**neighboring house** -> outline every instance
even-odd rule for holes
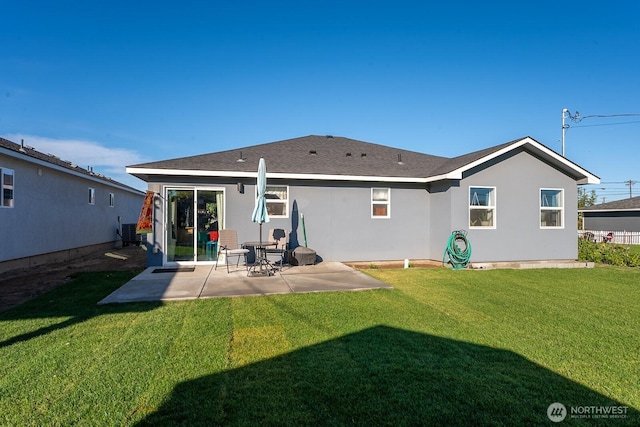
[[[30,147],[0,138],[0,248],[0,272],[42,264],[63,261],[103,247],[113,247],[118,238],[119,224],[136,223],[145,193],[48,154],[41,153]]]
[[[640,196],[624,199],[585,207],[579,210],[583,216],[583,230],[615,232],[619,231],[636,232],[640,232]]]
[[[240,241],[257,241],[259,226],[251,221],[256,191],[255,186],[259,157],[266,159],[268,210],[272,220],[263,229],[282,228],[289,231],[291,246],[308,244],[325,261],[366,261],[416,259],[441,260],[450,234],[456,230],[466,230],[473,249],[471,262],[534,260],[572,260],[577,258],[577,184],[599,183],[599,178],[531,138],[527,137],[453,158],[440,157],[341,137],[325,136],[308,136],[202,155],[129,166],[127,172],[147,182],[149,190],[156,192],[154,215],[154,232],[147,236],[152,254],[147,258],[151,266],[185,262],[212,262],[197,235],[217,227],[237,229]]]

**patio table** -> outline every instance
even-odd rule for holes
[[[266,248],[277,246],[277,242],[244,242],[242,246],[245,248],[254,248],[256,262],[251,267],[248,272],[248,276],[269,276],[274,274],[275,266],[266,258]]]

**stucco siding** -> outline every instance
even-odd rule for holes
[[[12,157],[0,156],[0,167],[14,169],[14,208],[0,208],[0,239],[3,243],[0,247],[0,262],[117,241],[118,217],[121,223],[136,223],[144,195],[140,192],[124,190],[42,165],[32,163]],[[95,188],[95,204],[89,204],[89,187]],[[109,193],[114,193],[115,207],[109,207]]]
[[[268,228],[283,228],[291,233],[291,240],[304,246],[305,229],[307,246],[315,250],[318,256],[327,261],[357,261],[394,260],[407,258],[416,259],[425,259],[428,255],[428,194],[424,188],[395,186],[387,184],[353,184],[335,183],[331,185],[324,184],[290,185],[290,216],[287,220],[275,219],[268,224]],[[371,187],[390,188],[390,218],[372,218],[371,209]],[[304,215],[304,229],[299,218]],[[300,216],[295,215],[296,208]]]
[[[455,181],[444,181],[431,184],[429,191],[430,195],[429,224],[429,252],[428,259],[439,260],[443,258],[444,251],[446,247],[448,239],[454,229],[452,225],[452,196],[451,187],[459,184]],[[467,227],[458,227],[459,230],[466,230]]]
[[[288,218],[274,218],[263,226],[263,238],[272,227],[286,229],[291,243],[303,245],[305,239],[301,219],[304,214],[307,246],[315,250],[320,258],[326,261],[372,261],[408,259],[428,259],[441,260],[449,236],[453,230],[466,230],[473,248],[472,262],[572,259],[577,258],[577,206],[577,187],[574,180],[524,151],[516,150],[470,171],[462,179],[431,183],[428,187],[422,184],[406,184],[306,181],[268,179],[268,185],[289,185]],[[239,243],[258,240],[260,226],[250,221],[255,199],[254,180],[243,180],[244,193],[238,192],[236,180],[187,180],[176,183],[152,183],[149,188],[163,194],[165,188],[179,186],[222,189],[225,194],[224,227],[238,230]],[[478,229],[469,227],[469,186],[483,186],[496,187],[496,227],[492,229]],[[540,227],[540,192],[541,188],[564,189],[563,227],[548,229]],[[390,218],[371,218],[371,187],[390,188]],[[157,249],[150,256],[153,266],[162,264],[163,235],[147,238]],[[157,203],[156,221],[163,221],[162,203]]]
[[[577,259],[577,240],[575,236],[577,225],[577,188],[574,180],[524,151],[513,152],[479,168],[470,170],[462,179],[459,186],[450,188],[452,202],[451,225],[452,230],[463,229],[468,231],[468,236],[472,245],[472,262],[568,259]],[[496,206],[495,229],[483,229],[469,227],[469,190],[470,186],[484,186],[495,187]],[[564,189],[564,227],[548,229],[540,227],[540,188]]]
[[[290,182],[270,179],[267,185],[289,185],[288,218],[271,218],[269,223],[263,224],[263,238],[267,238],[267,231],[272,228],[281,228],[287,231],[290,242],[304,245],[304,234],[300,216],[304,215],[307,242],[308,247],[314,249],[321,259],[327,261],[363,261],[409,259],[424,259],[429,257],[428,229],[429,195],[424,186],[415,184],[403,185],[347,183]],[[190,186],[225,189],[224,227],[237,230],[240,243],[259,239],[259,225],[252,222],[251,217],[255,199],[255,184],[244,182],[244,193],[237,192],[237,183],[210,182],[183,182],[178,184],[156,183],[149,185],[151,190],[164,194],[165,187]],[[148,236],[151,249],[149,257],[150,265],[161,265],[165,242],[162,235],[164,212],[163,203],[157,203],[155,213],[156,233]],[[371,187],[390,188],[390,218],[371,218]]]

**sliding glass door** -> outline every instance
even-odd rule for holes
[[[197,262],[212,262],[217,260],[217,233],[223,222],[224,208],[223,204],[224,196],[223,190],[192,188],[168,188],[166,195],[166,263],[181,262],[188,263]]]

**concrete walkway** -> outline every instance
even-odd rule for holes
[[[167,267],[150,267],[98,303],[100,304],[134,302],[139,301],[155,301],[184,300],[204,298],[251,296],[275,294],[298,293],[330,291],[349,291],[384,288],[392,290],[391,286],[339,262],[323,262],[316,265],[288,267],[272,276],[266,277],[248,277],[245,267],[230,267],[231,272],[227,273],[225,266],[219,266],[217,272],[212,265],[198,265],[191,271],[182,267],[177,271],[172,271]]]

